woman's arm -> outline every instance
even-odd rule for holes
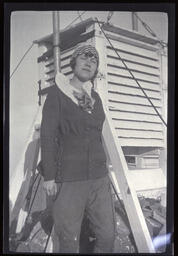
[[[56,86],[52,86],[48,94],[45,102],[44,105],[42,113],[41,132],[41,156],[44,179],[44,181],[46,181],[55,180],[56,174],[58,170],[57,161],[58,161],[57,157],[58,157],[58,144],[57,138],[59,130],[60,112],[60,101],[59,94],[58,90]]]

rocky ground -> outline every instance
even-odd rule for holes
[[[37,252],[41,253],[45,251],[46,247],[53,225],[52,219],[50,213],[50,209],[46,209],[45,201],[45,196],[44,191],[42,188],[42,182],[39,177],[39,182],[37,178],[30,195],[28,195],[27,200],[24,204],[23,210],[27,212],[27,216],[25,224],[23,228],[20,233],[16,234],[16,229],[18,216],[12,221],[10,229],[10,250],[13,252]],[[115,204],[116,218],[116,235],[114,251],[116,253],[136,253],[137,249],[134,241],[132,233],[123,204],[122,200],[113,199]],[[166,211],[165,207],[161,206],[160,200],[156,200],[152,198],[139,197],[140,204],[152,239],[160,235],[166,234]],[[92,251],[94,245],[95,239],[94,235],[90,229],[88,219],[84,218],[82,226],[80,242],[80,253],[88,253]],[[165,252],[165,246],[158,248],[157,252]]]

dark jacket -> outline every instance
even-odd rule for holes
[[[44,179],[45,181],[54,179],[58,182],[67,181],[75,181],[100,178],[106,176],[107,172],[106,163],[106,156],[102,144],[101,138],[102,128],[105,117],[100,96],[92,89],[92,96],[95,100],[94,108],[91,115],[83,110],[77,105],[55,85],[51,87],[43,107],[41,127],[41,156]]]

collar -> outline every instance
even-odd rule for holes
[[[57,72],[56,77],[55,75],[55,80],[56,84],[61,91],[66,95],[75,103],[78,105],[78,102],[76,98],[74,97],[73,92],[74,91],[79,92],[79,90],[78,90],[70,84],[69,78],[65,76],[65,75],[60,72]],[[88,94],[90,98],[92,98],[91,95],[92,83],[90,81],[86,81],[88,82],[83,83],[82,87],[84,91]]]

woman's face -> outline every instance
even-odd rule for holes
[[[97,61],[96,57],[89,53],[84,53],[82,54],[77,56],[75,66],[73,72],[74,72],[74,76],[76,76],[80,81],[85,82],[91,80],[95,74],[97,67]]]

